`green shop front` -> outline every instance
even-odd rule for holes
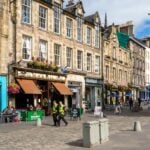
[[[85,97],[86,105],[88,106],[85,106],[89,109],[90,109],[94,110],[95,106],[102,106],[102,89],[103,83],[102,85],[102,80],[98,79],[90,78],[85,78]]]

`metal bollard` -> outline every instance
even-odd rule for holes
[[[41,120],[41,118],[38,118],[36,123],[37,127],[40,127],[42,125]]]
[[[134,129],[132,130],[137,131],[142,131],[141,125],[140,121],[135,121],[134,124]]]

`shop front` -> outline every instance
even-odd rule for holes
[[[68,107],[71,108],[73,107],[80,108],[82,107],[82,104],[85,98],[85,83],[84,76],[80,75],[70,74],[67,75],[66,83],[67,83],[69,88],[71,89],[72,93],[72,95],[68,97]]]
[[[99,79],[89,78],[85,78],[85,96],[86,94],[85,98],[86,104],[87,109],[91,109],[94,110],[95,106],[102,106],[102,81]]]
[[[60,101],[65,102],[68,96],[68,95],[72,95],[72,93],[70,89],[65,85],[65,81],[66,77],[64,74],[60,73],[54,73],[46,71],[42,71],[27,69],[24,68],[22,72],[22,68],[17,68],[17,73],[15,78],[17,83],[18,83],[21,88],[21,89],[20,93],[15,95],[15,100],[16,108],[19,109],[27,109],[31,104],[33,107],[37,107],[39,105],[44,109],[46,114],[48,115],[52,106],[52,103],[55,99],[57,102]]]

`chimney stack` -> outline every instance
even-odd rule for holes
[[[74,0],[68,0],[68,4],[65,6],[68,7],[74,5]]]

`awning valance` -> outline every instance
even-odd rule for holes
[[[53,85],[61,95],[72,95],[72,94],[71,90],[67,87],[66,87],[64,83],[52,83]]]
[[[37,87],[33,80],[19,79],[17,79],[17,81],[21,87],[25,94],[41,94],[41,90]]]

